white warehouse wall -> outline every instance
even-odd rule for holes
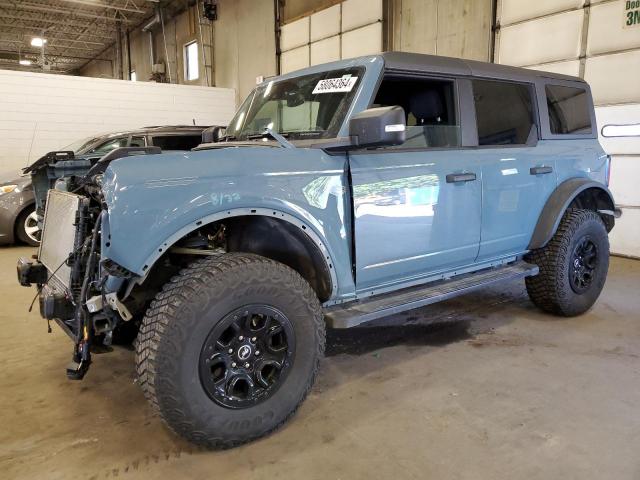
[[[533,3],[520,0],[498,0],[498,20],[499,26],[496,43],[496,59],[500,63],[526,67],[583,77],[590,85],[593,93],[599,131],[607,124],[640,124],[640,25],[636,23],[627,24],[628,11],[635,10],[627,0],[539,0]],[[640,174],[640,135],[626,138],[599,138],[605,150],[612,157],[611,190],[618,206],[623,213],[611,235],[611,248],[614,253],[640,257],[640,198],[635,180]]]
[[[197,125],[227,124],[235,110],[235,93],[233,89],[138,82],[0,70],[0,172],[17,171],[49,151],[59,149],[79,139],[95,134],[154,125],[192,125],[194,120]]]

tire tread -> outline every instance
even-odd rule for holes
[[[539,268],[539,275],[527,277],[525,281],[527,292],[533,303],[542,310],[560,316],[573,316],[583,312],[575,310],[575,306],[570,301],[570,286],[563,279],[564,272],[568,265],[572,253],[570,249],[573,237],[584,223],[593,221],[605,228],[600,216],[595,211],[580,209],[567,209],[562,218],[555,234],[545,247],[531,251],[525,258],[528,262],[536,264]]]
[[[282,426],[296,411],[309,392],[314,382],[325,347],[325,324],[320,304],[316,295],[309,285],[297,272],[278,262],[253,254],[229,253],[214,257],[208,257],[194,261],[167,282],[151,303],[142,322],[136,343],[136,369],[140,385],[153,410],[159,415],[171,430],[192,442],[209,448],[220,449],[231,448],[267,435]],[[305,301],[310,311],[314,312],[312,317],[317,343],[316,359],[311,375],[304,391],[293,410],[280,422],[261,434],[242,438],[231,439],[225,438],[212,438],[204,432],[199,431],[180,406],[180,402],[171,394],[179,389],[167,371],[177,371],[177,359],[164,354],[160,360],[158,353],[162,342],[172,341],[168,334],[180,319],[184,308],[197,299],[199,288],[210,286],[216,279],[224,278],[226,282],[233,282],[233,271],[239,268],[251,268],[258,265],[267,266],[266,272],[278,271],[278,277],[283,275],[289,278],[288,286],[292,295]],[[176,346],[172,346],[173,352],[180,349]],[[158,367],[162,360],[162,373]]]

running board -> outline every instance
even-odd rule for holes
[[[494,283],[505,281],[511,281],[538,274],[538,266],[519,261],[508,265],[492,268],[458,276],[452,278],[375,296],[342,305],[331,306],[325,309],[325,318],[329,327],[336,328],[350,328],[373,320],[435,303],[468,293]]]

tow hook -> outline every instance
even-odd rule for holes
[[[86,374],[91,364],[90,341],[90,336],[86,324],[83,329],[83,337],[75,345],[72,360],[67,366],[66,373],[69,380],[82,380]]]
[[[72,362],[67,365],[66,372],[68,379],[73,380],[82,380],[87,372],[91,363],[91,356],[88,350],[88,344],[84,342],[74,353]],[[87,351],[85,356],[83,351]]]

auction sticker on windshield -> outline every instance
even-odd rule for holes
[[[350,75],[346,75],[340,78],[332,78],[320,80],[315,87],[312,94],[331,93],[346,92],[350,92],[353,88],[358,79],[359,78]]]

